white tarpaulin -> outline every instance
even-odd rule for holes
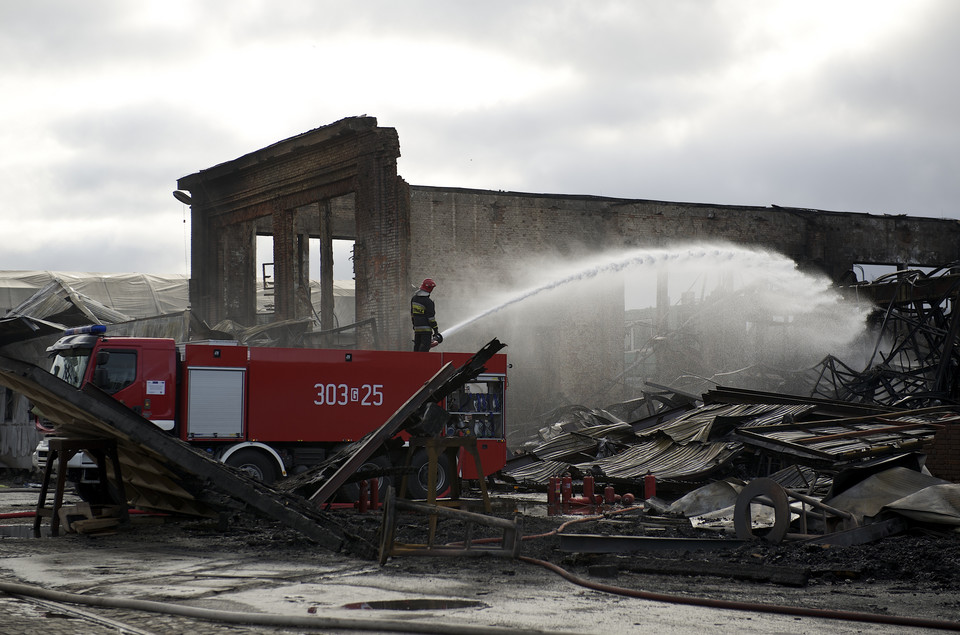
[[[189,306],[189,277],[185,275],[163,275],[132,273],[92,273],[37,271],[7,271],[0,271],[0,314],[4,314],[27,300],[50,283],[58,281],[64,286],[113,310],[135,319],[182,312]]]
[[[133,319],[137,319],[182,312],[189,307],[189,276],[130,273],[100,273],[0,270],[0,316],[25,302],[50,283],[58,280],[63,286]],[[354,280],[333,281],[335,326],[344,326],[355,322],[354,292]],[[272,310],[273,297],[271,290],[264,290],[258,281],[258,312],[265,313]],[[320,281],[310,280],[311,298],[315,311],[319,313]]]

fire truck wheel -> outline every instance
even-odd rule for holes
[[[428,498],[427,494],[429,481],[429,458],[426,450],[421,449],[415,452],[411,460],[411,465],[413,472],[407,479],[407,493],[410,498],[419,499],[424,499]],[[448,456],[441,453],[438,457],[436,487],[437,496],[441,496],[449,489],[451,470]]]
[[[372,457],[368,459],[358,468],[357,472],[362,472],[380,470],[389,470],[392,466],[388,457],[380,455]],[[359,481],[347,483],[338,489],[338,497],[345,502],[356,502],[359,500],[360,486]],[[391,478],[387,475],[378,477],[378,497],[382,500],[386,493],[387,488],[392,484]]]
[[[225,462],[227,464],[238,469],[251,478],[269,484],[276,480],[277,476],[277,471],[271,459],[262,452],[250,448],[246,448],[238,451],[229,456]]]

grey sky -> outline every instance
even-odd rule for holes
[[[398,2],[126,0],[0,2],[0,186],[6,194],[0,208],[0,269],[187,273],[187,208],[170,196],[178,178],[344,117],[366,113],[400,132],[400,174],[411,184],[612,196],[727,204],[794,206],[846,211],[957,218],[960,83],[951,66],[960,56],[960,3],[949,0],[759,2],[754,0]]]

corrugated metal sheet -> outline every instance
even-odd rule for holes
[[[712,472],[735,456],[742,449],[739,443],[698,443],[676,444],[663,435],[658,439],[653,439],[634,445],[620,454],[590,463],[582,463],[575,466],[582,472],[590,472],[594,466],[599,467],[606,476],[614,478],[630,478],[639,479],[649,473],[656,475],[660,479],[687,479],[697,476],[704,476]]]
[[[711,405],[644,429],[640,435],[634,435],[631,425],[619,423],[585,427],[561,434],[529,450],[542,462],[537,464],[527,464],[515,469],[506,468],[503,473],[519,482],[544,484],[550,478],[572,470],[581,473],[601,472],[609,478],[641,478],[649,472],[662,479],[685,478],[710,473],[736,455],[741,449],[740,443],[700,441],[707,439],[712,423],[718,415],[764,414],[769,410],[758,406]]]
[[[561,476],[570,471],[570,463],[559,461],[538,461],[510,471],[510,477],[519,483],[536,484],[546,484],[550,478]]]
[[[622,445],[626,442],[633,440],[634,435],[631,427],[625,423],[611,424],[587,427],[571,432],[565,433],[543,443],[531,452],[538,457],[544,460],[556,459],[578,453],[583,453],[595,456],[599,453],[603,455],[609,453],[609,450],[597,452],[613,446]]]
[[[508,464],[504,474],[519,481],[545,484],[549,478],[566,472],[602,474],[612,479],[639,479],[651,472],[660,479],[693,481],[706,478],[729,465],[734,458],[748,452],[763,460],[752,461],[757,470],[764,463],[778,467],[795,462],[799,465],[842,468],[863,460],[909,453],[917,450],[947,422],[960,422],[960,416],[951,409],[894,412],[889,409],[843,407],[817,400],[804,401],[801,397],[771,395],[771,403],[762,403],[758,393],[748,393],[746,403],[736,403],[714,401],[667,421],[655,423],[631,435],[632,425],[616,423],[582,427],[576,430],[562,432],[553,427],[554,437],[528,449],[541,463],[525,464],[513,471]],[[808,472],[796,472],[800,488],[823,488],[823,479]],[[579,421],[589,420],[581,411],[575,415]]]
[[[937,412],[917,413],[906,412],[899,415],[879,415],[851,420],[829,420],[738,428],[736,435],[749,445],[759,441],[776,443],[786,452],[801,454],[812,451],[832,459],[847,461],[862,458],[915,451],[932,438],[945,423],[958,421],[958,417],[950,410]]]

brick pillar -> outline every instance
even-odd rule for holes
[[[334,314],[335,305],[334,296],[334,272],[333,243],[331,205],[330,200],[327,199],[319,202],[320,252],[320,310],[321,330],[329,330],[335,327]]]
[[[399,145],[394,129],[378,129],[378,134],[371,134],[364,138],[357,167],[357,181],[355,211],[356,234],[355,253],[357,321],[375,317],[380,348],[388,350],[406,350],[411,339],[408,306],[410,289],[409,272],[409,253],[410,231],[408,186],[396,173],[396,159]],[[360,347],[367,348],[376,345],[369,329],[362,329]]]
[[[256,247],[255,226],[254,222],[243,222],[230,225],[221,229],[219,233],[218,248],[221,264],[219,272],[221,299],[219,305],[223,307],[223,318],[233,320],[245,326],[255,325],[257,300],[256,293]]]
[[[275,283],[274,292],[275,320],[295,319],[297,308],[296,296],[297,264],[299,252],[297,244],[297,236],[294,230],[295,222],[295,211],[279,209],[272,213],[274,276]]]
[[[189,285],[189,292],[191,309],[198,318],[212,326],[221,320],[224,314],[220,299],[221,295],[219,275],[221,270],[218,257],[220,251],[214,239],[215,232],[212,228],[211,209],[202,192],[192,192],[191,215],[191,275]]]

